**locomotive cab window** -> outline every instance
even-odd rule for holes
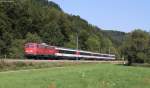
[[[50,46],[46,47],[49,49],[54,49],[54,47]]]
[[[44,46],[39,44],[38,47],[39,48],[44,48]]]

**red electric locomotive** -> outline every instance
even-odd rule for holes
[[[26,44],[25,45],[25,56],[28,58],[36,58],[34,59],[43,58],[47,58],[55,56],[54,55],[57,51],[54,46],[48,46],[47,44],[43,43],[40,44],[36,43],[28,43]]]

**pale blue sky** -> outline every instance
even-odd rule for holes
[[[117,30],[127,32],[133,31],[131,30],[138,28],[149,31],[150,29],[150,0],[51,0],[55,2],[67,13],[75,15],[78,15],[84,19],[85,19],[90,23],[99,27],[103,29],[112,30]]]

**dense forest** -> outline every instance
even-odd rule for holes
[[[144,62],[148,62],[150,58],[150,36],[148,32],[142,31],[138,29],[130,33],[126,33],[117,31],[110,31],[112,30],[106,31],[101,29],[89,23],[85,20],[78,16],[73,15],[65,13],[57,4],[51,1],[45,0],[13,0],[13,2],[1,2],[0,5],[0,56],[2,57],[6,56],[9,58],[24,58],[23,48],[25,43],[30,42],[46,43],[51,45],[56,46],[71,48],[76,48],[76,38],[78,35],[79,39],[79,49],[83,50],[94,51],[92,52],[111,53],[116,54],[116,55],[119,60],[122,56],[123,57],[127,58],[129,61]],[[132,59],[132,60],[128,59],[129,58],[139,58],[136,60]],[[129,54],[129,53],[134,53],[130,55]],[[136,55],[137,53],[138,51],[138,55]],[[130,52],[127,51],[132,51]]]

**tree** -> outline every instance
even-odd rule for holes
[[[148,33],[139,29],[135,30],[127,36],[127,37],[124,43],[123,42],[122,51],[125,56],[125,58],[127,58],[129,63],[128,64],[128,65],[132,65],[133,62],[139,63],[143,63],[147,61],[145,60],[149,57],[147,55],[147,51],[149,44],[149,37]]]
[[[76,35],[72,35],[74,34],[70,35],[69,39],[70,37],[69,42],[66,43],[65,46],[66,47],[74,49],[78,48],[77,47]]]
[[[33,34],[29,32],[26,36],[25,42],[30,42],[37,43],[41,43],[42,41],[40,37],[35,33]]]
[[[21,58],[21,59],[24,58],[24,50],[25,40],[17,39],[15,39],[12,43],[10,48],[9,49],[9,57],[14,58],[14,59]]]
[[[103,47],[101,49],[102,53],[110,53],[111,50],[110,50],[113,46],[111,40],[107,38],[103,38],[102,41],[101,47]]]
[[[101,46],[100,48],[101,44],[101,43],[98,37],[96,36],[91,36],[87,39],[86,44],[87,46],[89,51],[97,52],[101,52],[100,51]]]

